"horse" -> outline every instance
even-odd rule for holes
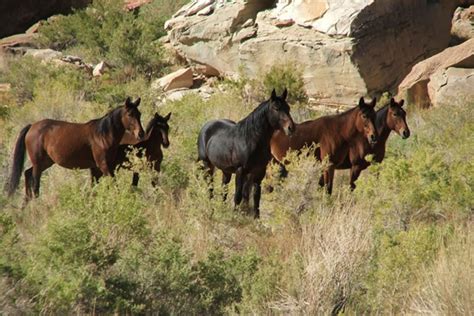
[[[372,148],[364,138],[364,142],[358,142],[351,147],[348,154],[343,162],[335,167],[337,170],[346,169],[351,169],[350,187],[353,191],[356,187],[355,182],[358,178],[361,172],[371,164],[365,160],[365,156],[369,154],[373,154],[373,161],[380,163],[384,159],[386,143],[391,131],[394,131],[404,139],[407,139],[410,135],[410,130],[406,122],[406,113],[403,108],[404,102],[403,98],[398,104],[393,97],[390,102],[376,112],[375,126],[379,137],[377,143]]]
[[[363,96],[359,101],[358,105],[348,111],[335,115],[321,117],[315,120],[306,121],[295,126],[295,132],[290,138],[279,131],[275,131],[271,139],[270,145],[272,155],[280,164],[283,171],[284,169],[284,158],[288,150],[301,150],[304,146],[308,147],[314,144],[319,144],[315,151],[316,158],[321,161],[328,156],[329,164],[323,172],[323,181],[319,183],[326,188],[327,192],[331,195],[333,185],[334,171],[337,166],[343,162],[352,146],[358,146],[359,143],[367,141],[373,147],[377,141],[377,132],[375,126],[375,113],[374,108],[377,100],[374,98],[371,103],[365,103]]]
[[[124,142],[131,144],[124,145],[120,145],[118,149],[115,161],[116,167],[124,167],[129,162],[128,155],[133,149],[138,149],[137,156],[142,157],[144,153],[147,160],[155,171],[159,173],[162,160],[163,160],[163,154],[161,146],[164,148],[168,148],[170,144],[168,136],[169,130],[168,122],[171,116],[171,112],[164,117],[155,112],[154,116],[149,122],[145,130],[145,137],[143,141],[136,143],[133,142],[133,138]],[[93,183],[98,181],[102,176],[102,172],[97,168],[91,168],[90,170]],[[135,171],[133,174],[132,185],[137,187],[139,180],[139,174]],[[127,139],[128,135],[127,135],[122,139],[122,143]],[[152,185],[155,186],[156,182],[152,180]]]
[[[202,161],[212,182],[212,176],[216,167],[223,172],[223,183],[226,184],[230,181],[232,174],[236,173],[235,182],[235,191],[234,202],[235,206],[239,205],[243,198],[248,202],[248,196],[242,196],[250,190],[243,190],[244,184],[253,185],[254,189],[254,217],[258,218],[260,214],[261,183],[265,175],[267,165],[271,159],[270,140],[275,130],[282,130],[286,135],[290,135],[294,129],[294,123],[290,113],[290,107],[286,101],[287,95],[286,88],[279,98],[274,89],[269,99],[263,102],[252,112],[248,116],[236,123],[229,120],[213,120],[206,123],[202,128],[198,136],[197,144],[198,148],[198,161]]]
[[[138,109],[140,98],[133,102],[128,97],[124,105],[114,109],[101,118],[84,123],[77,123],[48,119],[42,120],[26,126],[20,132],[14,151],[11,175],[7,186],[8,196],[12,196],[18,187],[24,163],[24,154],[27,150],[32,166],[24,172],[26,199],[30,200],[34,196],[39,196],[41,174],[55,163],[67,169],[86,169],[98,167],[104,175],[114,176],[114,161],[120,143],[126,131],[130,132],[139,140],[143,139],[145,134],[140,121],[141,114]]]

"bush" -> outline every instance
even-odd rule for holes
[[[75,11],[72,15],[55,17],[40,28],[41,42],[46,46],[59,50],[66,50],[71,53],[80,55],[91,62],[96,63],[103,59],[120,69],[132,67],[136,74],[140,73],[148,78],[162,74],[166,69],[167,65],[164,60],[162,46],[158,39],[165,34],[163,27],[165,20],[187,1],[176,1],[171,4],[162,0],[155,0],[151,4],[143,6],[137,14],[133,12],[125,12],[122,1],[108,0],[96,0],[88,8]]]

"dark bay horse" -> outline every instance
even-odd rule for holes
[[[236,174],[236,184],[234,200],[236,206],[240,204],[243,198],[248,201],[248,197],[242,195],[251,190],[243,190],[244,183],[254,187],[254,217],[259,218],[259,206],[261,194],[261,183],[265,175],[267,165],[271,158],[270,145],[270,140],[274,131],[281,129],[287,136],[294,131],[294,123],[290,114],[290,108],[286,101],[287,93],[286,89],[279,98],[273,89],[270,99],[262,103],[251,113],[247,117],[236,123],[229,120],[215,120],[207,122],[200,131],[198,138],[198,160],[202,161],[212,180],[212,175],[216,167],[222,171],[224,175],[223,181],[226,185],[230,180],[232,173]]]
[[[21,130],[14,151],[11,175],[8,186],[8,196],[12,195],[18,187],[24,162],[25,151],[28,152],[32,167],[25,171],[25,188],[27,200],[33,198],[32,189],[35,196],[39,195],[41,173],[55,163],[65,168],[72,169],[86,169],[98,167],[104,175],[113,176],[113,169],[116,153],[125,131],[130,131],[137,139],[141,139],[145,136],[140,120],[140,113],[138,109],[140,98],[133,102],[128,97],[124,105],[113,110],[101,118],[92,120],[86,123],[76,123],[47,119],[28,125]]]
[[[391,131],[394,131],[404,139],[407,139],[410,135],[410,131],[406,121],[406,113],[403,108],[404,99],[397,103],[392,97],[389,103],[376,112],[375,126],[379,137],[376,144],[372,147],[365,139],[361,142],[356,142],[350,149],[348,154],[343,162],[335,167],[338,169],[351,169],[350,185],[352,190],[356,189],[355,182],[358,178],[362,170],[366,169],[371,164],[364,159],[369,154],[373,154],[373,160],[379,164],[384,159],[386,143]]]
[[[134,148],[138,150],[137,156],[142,157],[143,153],[153,169],[158,173],[160,172],[160,168],[163,157],[162,146],[164,148],[168,148],[170,143],[168,138],[169,128],[168,122],[172,114],[170,113],[164,117],[155,112],[154,117],[149,122],[145,130],[145,136],[143,141],[137,143],[132,140],[134,139],[126,139],[129,137],[129,133],[122,139],[122,143],[130,143],[130,145],[120,145],[117,151],[115,162],[115,167],[124,167],[129,162],[128,155]],[[102,172],[97,168],[91,168],[91,174],[93,181],[97,182],[102,175]],[[135,171],[133,174],[132,186],[137,186],[139,181],[139,174]],[[156,182],[152,180],[152,185],[155,186]]]
[[[279,131],[275,132],[270,143],[272,155],[278,162],[283,163],[286,154],[289,149],[295,150],[299,150],[306,146],[308,147],[314,144],[320,144],[315,153],[318,160],[323,160],[327,155],[329,159],[329,166],[323,171],[323,184],[330,195],[332,192],[334,173],[335,168],[345,160],[350,148],[359,142],[368,142],[372,147],[377,141],[377,132],[375,126],[375,113],[374,109],[376,102],[375,97],[370,104],[364,102],[366,101],[361,97],[357,106],[343,113],[335,115],[321,117],[317,119],[304,122],[295,126],[295,132],[290,138]]]

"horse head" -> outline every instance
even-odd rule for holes
[[[168,148],[170,144],[168,134],[169,136],[169,127],[168,122],[171,116],[171,112],[164,117],[160,115],[157,113],[155,113],[154,118],[154,128],[158,128],[161,134],[162,141],[162,145],[164,148]]]
[[[286,88],[283,93],[279,98],[276,93],[274,88],[269,99],[269,104],[268,119],[271,125],[275,130],[280,129],[284,131],[286,135],[291,135],[295,129],[295,125],[292,118],[290,114],[290,108],[286,100],[288,92]]]
[[[362,133],[367,139],[370,145],[373,146],[376,144],[378,136],[377,131],[375,126],[375,122],[376,114],[374,110],[376,103],[376,97],[370,103],[366,103],[362,96],[359,101],[358,108],[359,110],[357,114],[356,122],[355,122],[357,130]]]
[[[398,134],[404,139],[408,138],[410,135],[410,131],[408,126],[406,122],[406,111],[402,108],[404,104],[403,98],[400,102],[396,102],[393,97],[391,98],[386,119],[386,123],[389,129],[394,131]]]
[[[134,135],[137,140],[141,141],[144,139],[145,133],[142,126],[140,118],[141,114],[138,109],[141,99],[139,98],[134,102],[131,101],[130,97],[127,97],[122,113],[121,120],[125,130]]]

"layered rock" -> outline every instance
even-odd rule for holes
[[[222,74],[236,74],[241,68],[248,76],[256,76],[275,63],[295,62],[302,68],[308,94],[322,102],[339,103],[352,103],[358,96],[368,94],[375,95],[388,90],[395,91],[398,85],[416,63],[447,48],[450,40],[451,22],[453,13],[459,3],[455,0],[431,0],[423,1],[401,0],[278,0],[236,0],[232,1],[212,0],[198,0],[192,2],[177,13],[166,25],[171,44],[178,53],[190,61],[210,65]]]
[[[453,41],[455,44],[461,42],[465,41],[469,39],[474,38],[474,6],[470,6],[469,8],[464,8],[458,7],[455,12],[452,23],[452,36],[454,37]]]
[[[474,106],[474,68],[458,68],[452,67],[447,69],[442,69],[432,75],[427,86],[428,94],[430,101],[433,106],[451,106],[455,105],[470,106]]]
[[[399,86],[399,93],[401,97],[405,97],[410,103],[413,103],[420,107],[428,107],[432,105],[438,105],[439,99],[437,95],[443,86],[449,81],[451,86],[454,81],[462,82],[462,78],[454,80],[448,80],[450,76],[458,75],[458,73],[449,72],[448,69],[455,68],[463,68],[467,70],[462,74],[469,78],[469,73],[474,73],[474,39],[471,39],[457,46],[451,47],[438,54],[427,59],[415,65],[411,71]],[[458,95],[459,99],[467,99],[471,92]],[[474,91],[472,85],[468,90]],[[466,82],[472,82],[471,79]]]

